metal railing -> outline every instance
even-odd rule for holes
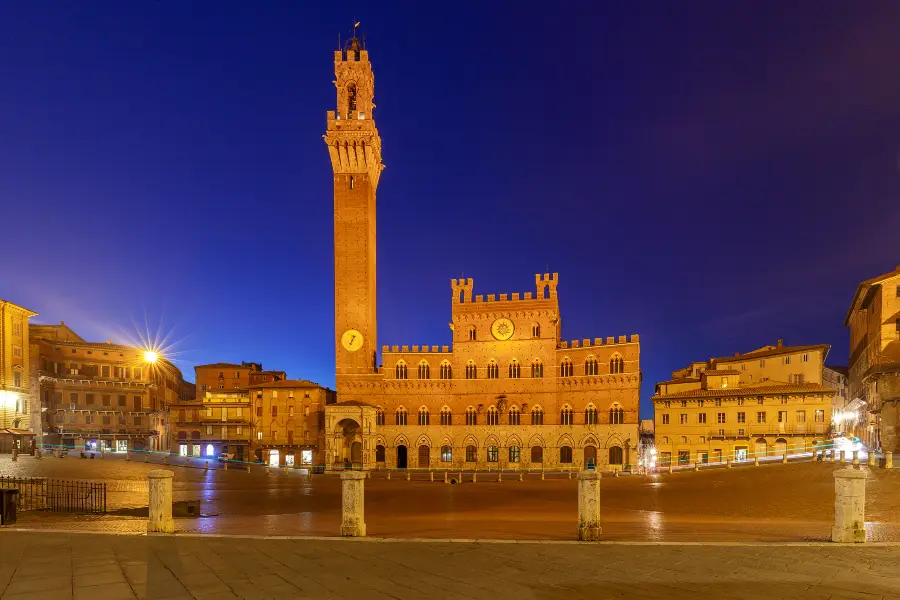
[[[18,509],[23,511],[46,510],[53,512],[85,514],[105,513],[107,505],[106,483],[87,481],[41,478],[0,476],[0,489],[15,489],[19,491],[17,502]]]

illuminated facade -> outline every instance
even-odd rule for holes
[[[4,431],[0,439],[0,451],[9,453],[14,446],[21,450],[29,449],[34,420],[40,416],[39,407],[32,401],[30,352],[29,341],[29,319],[37,313],[7,301],[0,299],[0,430]]]
[[[321,424],[324,417],[324,405],[334,402],[334,392],[311,382],[279,379],[249,386],[244,389],[219,389],[203,392],[195,399],[169,405],[170,420],[173,424],[171,450],[181,455],[207,458],[225,455],[232,460],[244,462],[264,462],[273,466],[322,465],[323,442]],[[209,369],[211,364],[196,369]]]
[[[823,384],[824,361],[829,349],[829,345],[785,346],[780,339],[777,344],[763,347],[750,352],[694,363],[673,373],[671,380],[658,383],[652,400],[654,405],[655,446],[659,465],[717,463],[726,460],[751,460],[756,457],[808,451],[816,445],[829,442],[834,390]]]
[[[146,361],[145,349],[117,344],[87,342],[63,323],[56,325],[33,325],[30,334],[32,367],[36,375],[36,393],[40,399],[44,417],[42,443],[50,445],[60,444],[74,448],[103,449],[110,451],[167,449],[168,430],[166,405],[178,401],[191,392],[191,385],[185,383],[179,369],[163,358],[154,363]]]
[[[346,465],[430,468],[580,468],[588,464],[622,469],[637,463],[640,348],[638,335],[562,341],[557,274],[536,274],[534,292],[473,296],[473,279],[451,280],[451,345],[382,346],[382,367],[377,361],[376,258],[376,192],[381,172],[381,141],[374,120],[374,78],[368,53],[356,38],[334,54],[337,110],[328,112],[325,140],[331,160],[334,187],[336,376],[339,402],[325,408],[326,461],[332,468]]]
[[[856,290],[845,320],[845,325],[850,330],[849,397],[859,415],[865,415],[865,419],[860,419],[858,430],[863,441],[871,447],[893,452],[900,452],[900,265],[895,270],[862,282]]]
[[[823,371],[823,384],[833,389],[834,393],[832,400],[832,424],[834,433],[844,433],[855,435],[858,424],[865,421],[865,415],[852,408],[848,400],[849,390],[848,368],[839,366],[824,366]]]

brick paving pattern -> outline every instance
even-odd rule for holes
[[[192,599],[198,600],[315,598],[319,599],[428,598],[604,599],[609,598],[685,599],[891,599],[900,597],[900,546],[780,545],[721,546],[564,543],[393,542],[302,540],[166,536],[127,536],[84,534],[59,534],[4,531],[0,535],[0,598],[57,600]]]
[[[603,539],[663,541],[786,541],[829,540],[834,498],[833,471],[843,465],[803,462],[645,476],[604,477],[601,484]],[[366,518],[370,536],[393,537],[532,539],[573,539],[576,519],[576,481],[558,473],[541,482],[538,474],[521,483],[508,473],[499,484],[495,474],[479,473],[477,484],[445,485],[439,473],[431,484],[426,473],[415,473],[411,482],[400,473],[387,482],[383,473],[366,482]],[[298,471],[273,470],[270,475],[257,465],[252,473],[233,469],[225,471],[213,460],[210,471],[173,464],[175,500],[200,500],[202,512],[216,517],[175,519],[180,531],[234,534],[334,536],[340,529],[340,483],[335,476],[314,476],[310,482]],[[19,462],[0,461],[0,475],[33,475],[106,480],[111,514],[94,518],[20,513],[20,528],[144,532],[147,499],[146,472],[161,465],[139,461],[125,462],[121,457],[90,460],[22,457]],[[870,541],[900,541],[900,469],[889,471],[875,469],[867,486],[867,527]]]

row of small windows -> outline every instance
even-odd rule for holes
[[[614,356],[609,362],[609,373],[614,374],[624,373],[624,359],[619,356]],[[584,374],[591,376],[599,375],[599,362],[592,357],[584,362]],[[574,365],[570,359],[566,358],[559,364],[560,376],[565,377],[574,377]],[[486,368],[486,375],[488,379],[498,379],[500,375],[500,368],[496,361],[490,360]],[[408,368],[405,361],[401,360],[395,364],[395,379],[408,379]],[[521,378],[521,366],[518,360],[513,359],[508,366],[508,378]],[[531,377],[536,378],[544,377],[543,362],[539,359],[535,359],[531,365]],[[474,361],[469,360],[466,365],[465,375],[466,379],[478,379],[478,369]],[[452,366],[447,360],[440,364],[440,379],[445,380],[452,379]],[[418,379],[430,379],[430,364],[424,360],[418,364]]]
[[[476,328],[473,326],[469,326],[468,331],[468,341],[476,341],[477,337]],[[531,328],[532,338],[540,338],[540,334],[541,332],[539,324],[533,324]]]
[[[599,412],[594,406],[590,406],[584,410],[584,425],[594,425],[599,423]],[[500,425],[500,413],[495,406],[489,406],[485,416],[487,425]],[[624,409],[614,407],[609,410],[609,424],[624,424]],[[521,410],[515,406],[510,408],[507,414],[507,424],[512,425],[521,425]],[[574,425],[574,411],[568,407],[564,407],[560,413],[560,424],[565,425]],[[540,407],[536,407],[531,410],[531,425],[544,425],[544,411]],[[473,407],[468,407],[465,412],[465,425],[477,425],[479,420],[477,410]],[[443,407],[440,412],[440,425],[445,426],[453,425],[453,416],[449,407]],[[394,423],[398,425],[408,425],[408,411],[403,407],[396,409]],[[426,407],[421,407],[418,412],[417,424],[421,426],[430,425],[430,412]],[[385,426],[385,413],[383,409],[378,409],[376,413],[376,425]]]
[[[623,449],[619,446],[611,446],[608,451],[608,462],[612,465],[622,465],[624,457]],[[569,446],[563,446],[559,448],[559,463],[569,464],[573,462],[574,449]],[[597,448],[593,446],[586,446],[583,451],[585,465],[596,465],[597,453]],[[540,446],[533,446],[530,450],[530,463],[543,463],[544,453],[544,448]],[[485,448],[487,462],[499,462],[500,450],[499,446],[488,446]],[[517,446],[509,446],[507,450],[509,463],[519,463],[521,459],[521,448]],[[471,463],[477,462],[478,448],[472,444],[465,447],[465,461]],[[453,450],[451,446],[443,445],[440,449],[440,461],[450,463],[453,459]],[[422,446],[419,451],[420,466],[424,467],[429,465],[430,447]],[[376,448],[376,462],[385,462],[386,449],[384,445],[378,444]]]

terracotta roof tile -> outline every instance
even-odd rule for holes
[[[818,384],[809,383],[805,384],[779,384],[732,388],[698,389],[687,390],[664,395],[653,395],[650,400],[688,399],[693,398],[718,397],[752,396],[784,394],[826,393],[830,395],[835,392],[832,388]]]
[[[817,345],[793,346],[786,346],[776,347],[766,350],[758,350],[732,356],[718,358],[712,359],[719,363],[723,363],[757,359],[786,354],[790,354],[821,349],[825,349],[826,354],[831,345],[825,344],[819,344]]]
[[[741,371],[734,369],[709,369],[704,372],[704,374],[709,375],[740,375]]]

